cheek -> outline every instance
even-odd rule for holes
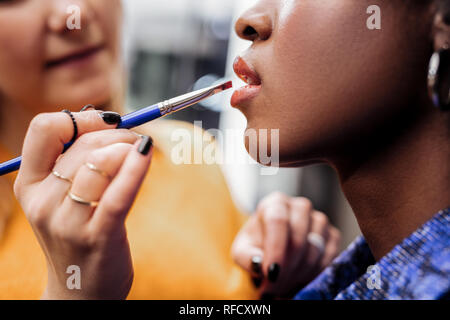
[[[263,93],[265,102],[263,107],[259,109],[266,113],[266,117],[250,116],[249,125],[280,129],[280,153],[285,161],[291,162],[301,152],[303,156],[309,157],[317,155],[325,143],[326,137],[330,137],[345,120],[339,121],[336,116],[337,108],[341,115],[348,106],[345,102],[349,92],[343,92],[353,88],[351,77],[347,78],[356,68],[352,67],[354,44],[362,41],[356,26],[365,24],[364,16],[355,12],[332,1],[328,1],[328,6],[335,3],[336,7],[324,10],[324,5],[319,1],[315,4],[311,1],[304,1],[289,9],[289,15],[284,16],[284,9],[280,13],[279,22],[271,40],[261,52],[270,63],[263,67],[266,86]],[[262,111],[254,110],[257,114]],[[343,86],[343,82],[349,84]]]
[[[355,1],[309,1],[305,0],[287,11],[281,10],[277,26],[272,38],[258,53],[271,63],[261,66],[265,75],[264,81],[266,85],[263,92],[264,104],[260,103],[261,108],[254,108],[249,119],[249,127],[280,128],[280,138],[281,154],[287,162],[297,158],[308,159],[325,156],[357,136],[367,133],[380,125],[384,118],[393,112],[399,101],[406,101],[409,94],[408,88],[415,88],[418,92],[423,79],[416,73],[421,72],[410,53],[411,45],[406,39],[409,31],[396,19],[402,15],[390,8],[381,8],[384,16],[382,27],[384,31],[371,31],[366,28],[368,3]],[[404,79],[419,79],[415,84]]]
[[[91,6],[95,13],[95,16],[100,27],[109,46],[113,52],[115,56],[118,54],[119,46],[120,32],[122,25],[122,8],[120,0],[91,0]]]
[[[4,8],[0,8],[0,49],[0,81],[0,91],[11,98],[20,100],[24,97],[23,92],[39,92],[39,80],[42,70],[42,54],[43,50],[42,45],[41,25],[39,9],[26,5],[19,5],[10,9]]]
[[[280,16],[279,23],[273,42],[274,67],[273,71],[282,81],[278,87],[295,87],[295,92],[307,93],[304,98],[312,99],[316,96],[322,96],[334,88],[338,87],[342,80],[355,70],[359,70],[356,60],[356,55],[362,52],[367,45],[368,36],[364,30],[366,18],[364,5],[355,7],[354,2],[346,6],[339,3],[343,1],[326,1],[327,5],[322,1],[310,1],[300,2],[287,17]]]

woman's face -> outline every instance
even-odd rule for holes
[[[235,71],[242,77],[252,78],[253,86],[239,91],[232,97],[232,104],[243,112],[248,120],[248,129],[280,129],[280,160],[282,165],[296,165],[319,161],[328,161],[359,146],[370,136],[383,133],[387,120],[412,111],[418,103],[426,98],[426,70],[432,50],[430,14],[425,5],[406,5],[404,0],[259,0],[255,6],[241,16],[236,25],[238,36],[253,41],[250,48],[235,63]],[[381,10],[381,30],[368,30],[367,19],[372,15],[367,13],[367,8],[375,3]]]
[[[110,100],[112,87],[112,74],[119,58],[118,37],[121,15],[120,0],[0,0],[0,94],[2,98],[29,109],[34,113],[64,108],[76,110],[89,103],[100,105]],[[81,29],[76,29],[78,13],[75,4],[79,9],[80,25]]]

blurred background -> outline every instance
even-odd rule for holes
[[[233,74],[232,65],[235,56],[249,46],[249,42],[241,40],[234,34],[234,23],[239,15],[257,0],[229,0],[225,1],[213,0],[123,0],[125,12],[124,44],[124,53],[126,58],[129,78],[129,88],[126,105],[131,109],[148,105],[181,94],[208,86],[225,79],[232,79],[235,86],[244,84]],[[261,198],[273,191],[281,191],[292,196],[304,196],[310,198],[317,209],[326,213],[330,218],[331,222],[343,232],[343,247],[353,240],[360,232],[349,205],[341,193],[336,175],[332,169],[323,165],[310,166],[302,169],[280,169],[276,175],[261,175],[260,166],[249,159],[243,163],[223,164],[222,168],[234,200],[241,210],[251,214]],[[190,122],[201,121],[203,129],[233,129],[245,131],[246,121],[242,114],[229,106],[231,93],[216,96],[196,106],[172,115],[171,118]],[[242,135],[236,135],[235,139],[225,139],[219,142],[225,153],[238,153],[239,157],[248,158],[243,143]]]

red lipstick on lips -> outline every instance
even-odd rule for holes
[[[235,72],[238,77],[242,80],[247,83],[247,85],[236,90],[235,91],[231,99],[231,106],[235,107],[239,106],[255,97],[257,95],[258,95],[261,89],[261,80],[257,73],[246,63],[244,59],[238,56],[235,60],[233,66]]]

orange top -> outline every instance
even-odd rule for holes
[[[135,272],[134,282],[128,298],[133,299],[253,299],[258,298],[247,273],[234,264],[230,255],[230,247],[236,234],[246,219],[234,206],[221,171],[217,165],[176,165],[170,160],[172,149],[175,143],[171,142],[172,130],[182,128],[191,135],[193,146],[201,146],[201,142],[196,144],[193,139],[203,139],[193,134],[193,126],[186,123],[164,120],[158,120],[140,129],[141,133],[149,134],[154,138],[155,146],[152,166],[126,222]],[[3,236],[0,242],[0,299],[39,299],[44,289],[47,276],[45,257],[17,201],[12,200],[12,214],[7,222]],[[11,158],[4,150],[0,150],[0,162]],[[15,175],[10,175],[11,183]]]

